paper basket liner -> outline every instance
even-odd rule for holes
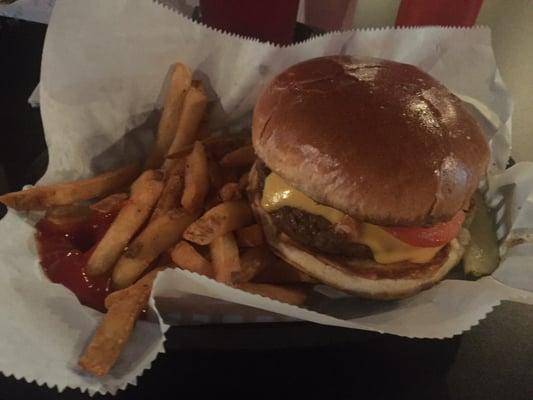
[[[58,0],[48,30],[44,48],[39,93],[43,122],[50,158],[48,169],[40,184],[82,178],[146,155],[154,132],[149,117],[160,104],[168,74],[176,60],[188,64],[209,89],[214,104],[209,116],[212,126],[226,126],[247,121],[260,88],[277,73],[296,62],[321,55],[346,54],[387,58],[416,65],[441,81],[468,104],[485,129],[490,140],[492,159],[487,197],[489,202],[501,204],[499,219],[503,248],[510,248],[500,267],[493,276],[473,281],[450,279],[412,298],[391,303],[377,303],[348,298],[323,296],[313,310],[284,304],[226,286],[204,277],[181,270],[164,271],[156,280],[151,306],[175,303],[183,306],[193,295],[197,306],[231,310],[226,315],[170,310],[161,317],[153,308],[156,323],[140,321],[124,354],[109,376],[97,380],[81,373],[76,365],[80,353],[97,326],[101,314],[80,305],[74,296],[64,287],[49,282],[40,270],[33,239],[35,216],[10,211],[0,224],[1,290],[3,315],[0,369],[5,375],[63,390],[66,386],[91,393],[113,393],[133,383],[164,349],[164,333],[170,323],[252,322],[302,319],[322,324],[394,334],[409,337],[445,338],[460,334],[475,325],[502,300],[510,299],[527,303],[533,303],[532,242],[527,239],[533,231],[533,209],[528,199],[533,191],[533,163],[521,163],[502,173],[509,157],[512,105],[495,63],[488,28],[383,28],[331,33],[286,47],[281,47],[224,33],[198,24],[159,4],[141,0],[92,1]],[[523,242],[505,242],[504,237],[515,237]]]

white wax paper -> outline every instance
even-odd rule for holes
[[[40,91],[41,109],[50,157],[49,168],[41,184],[85,177],[144,155],[151,141],[153,128],[150,117],[158,106],[170,68],[178,60],[189,65],[208,87],[215,104],[211,113],[211,122],[218,127],[247,119],[261,86],[287,66],[315,56],[334,54],[383,57],[416,65],[436,77],[470,104],[489,136],[493,153],[488,200],[501,205],[500,233],[503,238],[508,231],[523,238],[532,232],[533,165],[524,163],[502,173],[509,155],[511,103],[498,72],[491,47],[489,30],[485,28],[461,29],[432,28],[364,30],[330,34],[296,45],[284,48],[223,34],[195,23],[158,4],[145,0],[92,0],[57,0],[44,47]],[[244,322],[272,320],[272,312],[282,315],[281,321],[289,318],[413,337],[444,338],[459,334],[474,325],[504,298],[531,303],[533,287],[532,244],[525,242],[512,247],[505,241],[510,251],[495,274],[477,281],[448,280],[412,298],[392,303],[376,303],[339,296],[320,296],[313,312],[239,291],[186,271],[165,271],[156,281],[154,295],[167,322],[180,323]],[[99,314],[79,305],[75,297],[65,288],[48,282],[40,270],[33,240],[34,217],[10,212],[0,224],[0,276],[0,303],[4,322],[0,326],[0,369],[4,374],[58,388],[75,387],[88,392],[114,392],[135,380],[163,348],[165,324],[141,322],[119,363],[108,377],[96,381],[76,369],[77,358],[98,323]]]
[[[42,23],[48,23],[55,1],[56,0],[18,0],[8,4],[0,4],[0,16],[4,16],[19,19]]]

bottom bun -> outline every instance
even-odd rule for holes
[[[294,267],[329,286],[364,298],[386,300],[398,299],[408,297],[431,287],[443,279],[452,268],[460,262],[464,252],[464,246],[470,241],[470,234],[465,228],[461,229],[460,234],[441,250],[430,262],[423,264],[418,264],[407,262],[391,264],[380,264],[370,259],[337,259],[331,256],[320,254],[304,247],[279,231],[273,223],[271,217],[260,205],[260,195],[255,188],[256,178],[253,168],[250,182],[249,193],[254,212],[263,227],[266,240],[274,252],[281,258]]]

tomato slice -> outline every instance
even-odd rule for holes
[[[413,246],[420,247],[436,247],[441,246],[451,241],[458,233],[465,218],[464,212],[460,211],[449,221],[444,223],[440,223],[430,227],[384,227],[385,230],[400,240]]]

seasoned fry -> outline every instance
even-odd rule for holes
[[[244,191],[245,190],[247,189],[248,183],[248,176],[249,176],[248,172],[245,172],[239,179],[239,188]]]
[[[213,155],[216,160],[219,160],[227,154],[245,145],[250,143],[250,132],[246,132],[248,133],[236,134],[225,133],[223,134],[213,135],[205,139],[203,142],[209,152]]]
[[[238,245],[242,247],[253,247],[262,245],[264,241],[263,238],[263,233],[262,229],[258,224],[254,224],[240,229],[236,231]]]
[[[223,172],[221,168],[216,161],[212,159],[208,159],[208,169],[209,179],[211,184],[214,188],[218,190],[219,189],[224,185],[225,181],[224,173]]]
[[[158,128],[157,136],[150,154],[145,165],[145,169],[153,169],[158,168],[162,165],[165,156],[174,138],[180,119],[186,94],[191,86],[192,80],[192,72],[188,67],[181,63],[177,63],[174,70],[166,96]]]
[[[112,280],[115,287],[119,288],[123,288],[135,282],[138,278],[159,255],[180,240],[183,232],[187,227],[196,217],[182,210],[170,210],[153,221],[136,237],[118,261],[113,271]]]
[[[224,202],[208,210],[203,216],[188,227],[183,235],[185,239],[198,244],[205,245],[209,244],[216,238],[227,233],[251,224],[253,221],[252,213],[248,203],[244,201],[236,201],[234,202]]]
[[[171,256],[172,260],[178,267],[213,278],[214,274],[213,268],[208,260],[207,260],[191,245],[185,241],[181,241],[172,249]]]
[[[172,143],[168,149],[167,155],[173,154],[195,141],[197,132],[205,111],[207,104],[207,98],[201,85],[193,82],[193,86],[189,89],[185,98],[182,113]],[[167,158],[163,164],[163,169],[166,170],[171,169],[175,161]]]
[[[108,310],[88,345],[86,347],[79,360],[80,367],[86,371],[96,376],[103,376],[107,374],[117,360],[126,344],[128,339],[141,312],[146,307],[154,280],[158,270],[154,270],[148,274],[131,287],[110,294],[106,299],[105,303]]]
[[[165,268],[158,267],[153,269],[140,279],[134,284],[126,288],[114,291],[106,296],[104,303],[106,310],[109,310],[114,304],[127,298],[139,291],[141,287],[148,283],[152,283],[156,277],[157,273],[165,269]]]
[[[240,271],[233,273],[232,278],[234,283],[242,283],[250,281],[258,274],[272,263],[274,256],[265,246],[260,246],[249,249],[240,256]]]
[[[469,228],[471,239],[465,249],[465,253],[463,259],[464,270],[465,274],[478,278],[482,276],[489,275],[496,269],[500,261],[496,232],[495,221],[495,211],[487,206],[481,193],[477,192],[474,194],[475,208]]]
[[[223,283],[230,284],[232,283],[232,274],[240,270],[239,250],[234,237],[232,233],[226,233],[225,235],[219,236],[212,241],[209,246],[213,268],[216,280]]]
[[[47,210],[44,218],[49,221],[55,224],[72,224],[83,221],[90,215],[91,211],[87,206],[76,204],[71,205],[61,206],[52,208]]]
[[[184,208],[190,212],[195,212],[203,208],[203,204],[206,196],[209,190],[209,179],[207,159],[204,148],[201,142],[196,141],[192,151],[188,157],[185,172],[185,184],[183,194],[181,199],[181,203]]]
[[[183,180],[181,176],[177,175],[170,175],[166,181],[160,197],[155,207],[151,217],[150,221],[152,221],[168,211],[175,208],[179,206],[179,200],[182,194],[183,188]]]
[[[220,161],[220,165],[224,167],[243,167],[250,166],[256,161],[256,156],[252,145],[248,145],[239,148],[225,155]]]
[[[196,135],[197,140],[203,141],[210,137],[212,133],[209,127],[209,124],[205,121],[203,121],[198,128]]]
[[[119,169],[107,172],[89,179],[57,184],[46,186],[34,187],[26,190],[10,193],[0,196],[0,202],[11,208],[18,210],[43,210],[58,206],[68,205],[106,195],[127,185],[133,181],[138,175],[140,171],[139,165],[135,163]]]
[[[182,154],[184,155],[179,158],[177,158],[173,164],[166,170],[164,172],[166,177],[167,176],[178,175],[182,177],[183,178],[185,174],[187,159],[187,157],[188,153],[186,154]]]
[[[131,190],[131,197],[123,207],[100,242],[98,243],[87,264],[86,270],[89,275],[97,275],[105,273],[113,266],[132,237],[148,218],[163,188],[162,175],[159,171],[147,170],[133,184]]]
[[[303,305],[307,298],[306,292],[300,288],[292,286],[282,286],[267,284],[251,283],[246,283],[235,284],[235,286],[240,289],[285,303],[295,305]]]
[[[224,187],[223,185],[219,191],[219,195],[222,201],[232,201],[241,200],[243,196],[241,191],[237,182],[229,182],[224,185]]]
[[[249,142],[249,139],[239,135],[232,134],[212,135],[204,138],[202,137],[203,131],[202,124],[198,129],[196,136],[196,140],[200,140],[204,145],[205,149],[217,160],[221,158],[225,155]],[[189,153],[193,146],[192,141],[190,144],[183,146],[175,152],[167,154],[166,158],[171,160],[179,158],[183,155]]]
[[[111,195],[110,195],[89,206],[90,209],[102,213],[108,213],[113,212],[120,209],[125,203],[128,198],[128,193],[116,193]]]

